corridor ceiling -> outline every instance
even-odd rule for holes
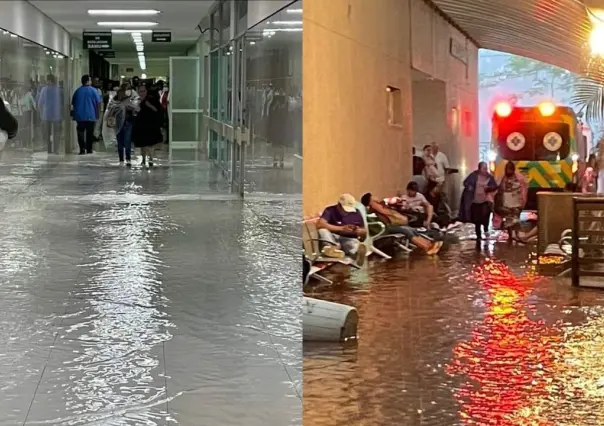
[[[154,56],[165,54],[165,56],[182,54],[197,40],[200,34],[196,28],[200,21],[208,12],[214,0],[182,1],[176,0],[154,1],[130,0],[96,1],[68,1],[39,0],[29,2],[43,13],[62,26],[74,36],[81,40],[83,30],[108,30],[97,25],[98,21],[152,21],[160,23],[152,29],[161,30],[168,30],[172,32],[172,43],[151,43],[151,34],[143,34],[143,39],[145,43],[145,53]],[[161,11],[160,15],[135,17],[130,16],[88,16],[88,9],[111,9],[132,10],[153,9]],[[113,49],[119,52],[129,52],[135,57],[136,51],[130,34],[113,34]]]
[[[581,74],[585,73],[585,58],[589,50],[585,47],[591,31],[591,22],[584,3],[578,0],[432,0],[433,4],[461,30],[480,47],[520,55],[555,65]],[[604,0],[591,0],[586,2],[591,6],[604,8]],[[604,80],[604,72],[599,72],[598,79]]]

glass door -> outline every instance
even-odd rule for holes
[[[243,197],[244,193],[245,177],[245,149],[248,139],[248,132],[246,126],[246,92],[245,61],[245,38],[241,37],[234,41],[235,59],[233,66],[233,98],[232,113],[234,132],[234,141],[232,145],[231,160],[231,182],[233,189]]]
[[[197,161],[199,157],[200,145],[200,124],[203,112],[201,108],[200,95],[200,64],[199,57],[170,57],[170,72],[169,81],[170,85],[169,120],[169,147],[170,161],[176,156],[180,159]]]

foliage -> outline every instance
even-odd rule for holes
[[[582,115],[587,122],[591,124],[600,123],[604,120],[604,86],[587,78],[581,78],[574,85],[574,92],[571,98],[571,105],[576,109],[578,113]]]
[[[504,66],[495,72],[490,74],[482,74],[480,77],[480,88],[487,88],[494,87],[505,81],[524,79],[531,79],[532,83],[530,89],[526,90],[523,94],[530,96],[546,95],[552,97],[560,90],[565,92],[571,89],[577,77],[572,73],[563,69],[541,62],[515,55],[509,55]]]

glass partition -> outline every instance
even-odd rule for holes
[[[69,87],[67,82],[69,59],[58,53],[4,30],[0,30],[0,95],[19,122],[19,130],[16,137],[8,141],[5,150],[28,152],[45,152],[53,154],[71,153],[68,142],[70,138]]]
[[[209,76],[209,113],[205,119],[207,123],[208,156],[230,180],[233,191],[241,192],[301,193],[302,137],[302,27],[301,2],[295,2],[287,9],[266,19],[264,23],[247,31],[247,1],[225,1],[212,17],[217,29],[208,59]],[[230,40],[230,28],[232,21],[236,27],[233,33],[242,35]]]
[[[246,33],[246,85],[246,109],[250,130],[250,140],[246,148],[246,174],[249,191],[292,193],[301,193],[302,131],[302,15],[289,12],[303,8],[300,0]]]

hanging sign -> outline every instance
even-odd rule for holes
[[[102,57],[105,58],[115,58],[115,51],[109,50],[105,51],[98,51],[97,54]]]
[[[152,42],[165,43],[170,43],[171,41],[171,32],[169,31],[153,31],[152,34]]]
[[[108,31],[84,31],[82,35],[83,39],[83,49],[106,50],[112,50],[112,33]]]

